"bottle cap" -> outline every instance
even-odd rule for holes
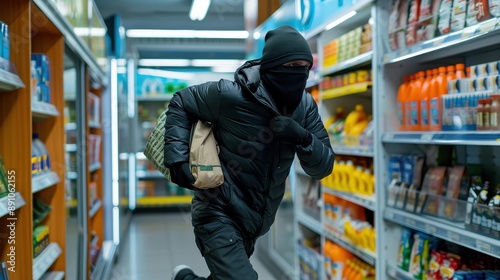
[[[465,68],[465,64],[459,63],[461,64],[456,64],[455,66],[457,71],[458,70],[464,70]]]
[[[39,134],[37,133],[33,133],[32,136],[33,139],[38,139],[39,138]]]
[[[434,68],[436,69],[432,69],[432,74],[435,75],[439,74],[439,72],[438,68]]]
[[[455,66],[451,65],[446,67],[448,73],[449,72],[454,72],[455,70]]]
[[[448,68],[445,67],[439,67],[438,69],[439,73],[446,73],[446,69]]]

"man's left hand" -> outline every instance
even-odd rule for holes
[[[271,121],[271,128],[275,135],[276,136],[288,141],[296,145],[306,145],[310,144],[309,138],[311,134],[292,118],[284,116],[275,116]]]

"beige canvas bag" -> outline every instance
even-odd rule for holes
[[[214,188],[221,185],[224,181],[224,176],[219,159],[217,143],[214,137],[211,124],[199,120],[198,122],[194,124],[191,140],[190,149],[189,161],[192,173],[192,174],[196,180],[193,186],[200,189]]]

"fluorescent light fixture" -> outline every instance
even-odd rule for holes
[[[138,65],[144,67],[186,67],[191,65],[190,60],[186,59],[141,59],[138,61]]]
[[[144,67],[190,67],[188,66],[197,67],[206,67],[223,66],[238,67],[242,65],[245,61],[233,59],[195,59],[191,60],[185,59],[141,59],[138,61],[138,65]]]
[[[261,35],[260,32],[254,32],[253,34],[253,38],[256,40],[260,39]]]
[[[218,73],[234,73],[239,66],[215,66],[211,68],[211,72]]]
[[[173,30],[151,29],[129,29],[126,33],[128,38],[201,38],[228,39],[247,39],[249,35],[248,31],[244,30],[229,30],[225,31],[217,30]]]
[[[159,77],[170,78],[175,79],[190,80],[194,79],[194,74],[192,73],[187,73],[171,71],[167,71],[154,69],[150,69],[140,68],[137,72],[142,75],[147,75]]]
[[[356,11],[352,11],[333,21],[325,27],[325,31],[329,30],[338,25],[349,19],[357,14],[357,12]]]
[[[196,20],[200,21],[204,19],[207,13],[211,1],[209,0],[193,0],[191,7],[189,16],[191,20],[195,21]]]
[[[101,37],[105,35],[106,33],[106,29],[102,28],[94,28],[80,27],[77,27],[73,28],[74,31],[77,36],[84,36]]]

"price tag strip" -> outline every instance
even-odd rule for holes
[[[50,267],[60,255],[62,251],[60,247],[55,243],[50,243],[42,252],[39,256],[35,258],[33,263],[34,279],[40,279],[43,275]]]
[[[52,186],[56,184],[60,181],[58,176],[55,172],[51,172],[49,173],[37,176],[32,179],[33,190],[33,193],[37,192],[44,189]]]

